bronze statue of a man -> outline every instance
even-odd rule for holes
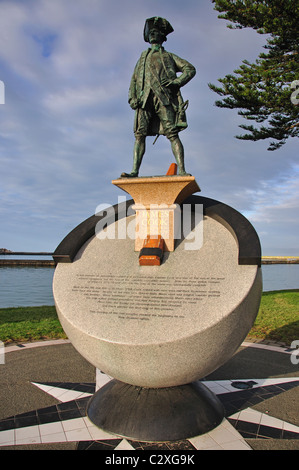
[[[143,51],[136,65],[131,81],[129,92],[129,104],[135,112],[134,132],[135,138],[133,168],[131,173],[122,173],[121,177],[138,177],[139,170],[145,151],[145,144],[146,136],[163,134],[170,140],[172,151],[177,163],[179,175],[186,175],[184,160],[184,149],[178,134],[182,130],[187,127],[185,111],[189,101],[184,103],[179,89],[189,82],[194,76],[196,72],[195,67],[185,60],[172,53],[167,52],[161,45],[167,40],[167,35],[174,31],[168,20],[158,17],[146,19],[144,30],[144,41],[151,43],[151,48]],[[182,74],[177,76],[178,71]]]

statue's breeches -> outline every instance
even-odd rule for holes
[[[136,110],[134,128],[134,133],[136,137],[141,136],[145,136],[161,134],[165,135],[169,139],[178,135],[178,129],[176,125],[176,113],[172,105],[163,105],[151,92],[144,109],[140,108]]]

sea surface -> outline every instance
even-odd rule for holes
[[[0,308],[24,306],[31,306],[54,305],[54,301],[52,291],[52,283],[54,271],[54,267],[8,266],[0,266]],[[299,289],[299,264],[273,264],[269,265],[262,265],[263,281],[263,291],[267,291],[293,289]]]

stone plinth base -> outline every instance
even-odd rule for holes
[[[127,178],[120,178],[112,181],[112,183],[126,192],[131,195],[134,200],[135,204],[141,204],[148,207],[154,204],[163,204],[170,205],[175,203],[180,204],[189,196],[194,193],[200,191],[194,176],[178,176],[157,176],[149,177]]]
[[[135,178],[122,178],[112,181],[112,183],[132,196],[135,204],[133,208],[136,212],[136,226],[135,251],[140,251],[147,236],[154,236],[161,235],[164,241],[164,247],[165,251],[174,251],[176,237],[178,239],[177,229],[180,218],[180,211],[179,204],[183,202],[187,197],[200,190],[193,176],[155,176],[157,177]]]

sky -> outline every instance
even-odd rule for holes
[[[263,50],[267,38],[250,29],[232,30],[227,28],[227,22],[220,19],[210,0],[41,0],[0,0],[0,79],[4,85],[4,103],[0,103],[0,162],[1,168],[0,203],[0,247],[16,251],[54,251],[63,238],[82,221],[94,214],[100,204],[114,205],[126,194],[110,183],[124,171],[129,172],[132,168],[134,138],[133,131],[134,111],[128,106],[128,89],[135,65],[142,51],[148,47],[143,38],[144,19],[154,16],[166,17],[175,30],[168,37],[164,48],[193,63],[198,74],[181,90],[184,100],[190,100],[187,112],[188,128],[180,134],[185,151],[186,170],[194,176],[201,189],[200,195],[221,201],[242,213],[252,223],[260,238],[263,255],[299,255],[298,244],[299,222],[298,212],[299,178],[298,142],[291,138],[280,150],[269,152],[267,141],[255,142],[238,140],[234,136],[243,132],[238,126],[246,122],[233,110],[220,109],[214,105],[219,96],[209,89],[208,83],[218,84],[218,80],[239,67],[244,59],[254,61]],[[162,135],[155,144],[153,137],[148,137],[146,152],[139,176],[165,174],[170,164],[174,161],[168,140]]]

